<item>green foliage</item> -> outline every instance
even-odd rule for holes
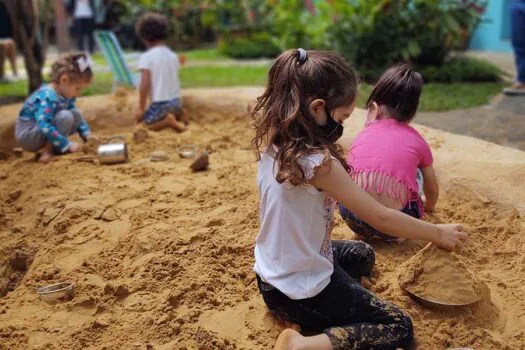
[[[219,45],[220,52],[230,57],[240,59],[263,58],[263,57],[272,58],[280,54],[281,50],[275,40],[270,34],[262,32],[263,33],[255,33],[248,36],[247,37],[227,38]]]
[[[336,50],[342,54],[360,69],[382,69],[396,62],[407,61],[423,65],[441,65],[451,51],[464,48],[466,41],[479,20],[480,14],[474,11],[472,5],[485,6],[487,0],[335,0],[319,3],[315,14],[311,14],[304,6],[304,0],[284,0],[271,2],[268,18],[273,33],[279,37],[282,49],[298,47]]]
[[[314,14],[309,12],[306,8],[303,0],[282,0],[270,2],[268,15],[267,16],[268,26],[272,32],[279,38],[279,44],[283,50],[294,48],[302,47],[306,49],[320,49],[325,48],[325,34],[331,22],[325,3],[319,3],[319,8],[324,10]]]
[[[416,67],[421,74],[426,82],[439,82],[444,83],[467,82],[496,82],[501,80],[502,71],[496,66],[486,61],[478,59],[465,57],[457,57],[446,61],[445,63],[439,66],[428,66]]]
[[[124,6],[125,10],[124,16],[120,20],[120,24],[126,26],[133,27],[142,14],[149,11],[158,12],[164,14],[168,19],[171,27],[170,42],[175,46],[188,46],[192,47],[197,45],[203,26],[216,26],[215,4],[216,0],[206,0],[202,1],[192,0],[118,0]]]
[[[459,56],[448,59],[440,65],[429,65],[415,64],[414,69],[422,74],[425,83],[433,82],[446,83],[469,82],[496,82],[501,81],[501,77],[503,73],[498,67],[487,61],[469,57]],[[362,81],[374,83],[384,71],[384,68],[363,68],[358,70]]]
[[[352,2],[344,0],[333,0],[332,5],[333,14],[338,18],[329,28],[327,35],[332,46],[344,55],[358,67],[367,68],[384,67],[403,60],[425,65],[441,65],[451,51],[463,48],[466,39],[477,23],[479,16],[469,5],[459,0],[356,0]],[[486,0],[471,0],[470,3],[482,6],[486,5]]]

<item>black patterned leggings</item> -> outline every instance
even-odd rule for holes
[[[334,270],[329,284],[320,293],[313,297],[299,300],[291,299],[272,286],[264,282],[257,276],[259,289],[268,308],[275,314],[289,321],[300,324],[303,331],[324,332],[329,338],[334,349],[394,349],[402,347],[408,347],[413,337],[413,328],[411,320],[406,314],[394,305],[378,298],[361,286],[358,282],[361,276],[368,276],[375,262],[375,255],[373,249],[368,244],[358,241],[333,241],[334,263]]]

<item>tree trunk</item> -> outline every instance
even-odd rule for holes
[[[55,8],[55,24],[57,43],[59,52],[63,52],[68,51],[71,47],[70,39],[68,31],[67,22],[66,12],[64,6],[64,1],[60,0],[54,0]]]
[[[29,0],[3,0],[13,24],[13,37],[20,51],[22,52],[29,82],[28,87],[29,94],[39,88],[43,84],[42,69],[45,60],[39,36],[39,27],[37,9],[34,5],[33,1]]]

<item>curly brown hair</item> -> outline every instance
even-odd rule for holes
[[[344,58],[333,52],[307,51],[307,61],[301,60],[299,50],[292,49],[281,54],[269,70],[267,85],[264,94],[257,99],[257,103],[251,112],[256,130],[256,136],[251,142],[260,161],[262,149],[268,147],[277,165],[276,179],[279,183],[288,182],[296,186],[306,184],[308,180],[299,162],[300,158],[315,153],[323,153],[326,161],[331,156],[339,160],[346,170],[349,170],[342,147],[327,139],[309,111],[310,103],[316,99],[324,99],[328,111],[352,104],[357,95],[358,78],[350,65]]]
[[[159,13],[147,12],[140,17],[135,27],[136,32],[139,37],[143,40],[149,42],[155,42],[162,41],[168,38],[169,32],[169,23],[167,17]]]
[[[71,81],[76,82],[80,81],[87,82],[91,82],[93,77],[93,73],[90,67],[88,67],[83,71],[81,71],[81,67],[79,65],[79,60],[88,60],[87,54],[80,52],[70,52],[61,55],[52,65],[51,69],[50,78],[53,83],[58,83],[60,79],[63,75],[67,75]]]

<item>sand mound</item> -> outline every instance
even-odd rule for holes
[[[259,213],[255,157],[249,146],[252,133],[246,107],[260,93],[260,89],[186,90],[184,107],[191,119],[190,129],[181,135],[170,132],[151,133],[139,143],[132,140],[134,95],[104,96],[82,99],[79,104],[97,133],[103,137],[122,134],[128,138],[130,163],[107,166],[75,161],[69,155],[47,165],[36,164],[26,152],[21,160],[14,157],[0,162],[0,282],[9,279],[6,296],[0,297],[0,349],[269,349],[280,329],[262,302],[252,270],[254,240],[258,230]],[[525,172],[525,153],[420,127],[434,149],[437,169],[443,193],[435,220],[460,222],[466,225],[471,238],[458,254],[479,279],[488,285],[492,296],[482,307],[450,312],[426,309],[411,299],[398,287],[396,268],[423,248],[424,242],[408,242],[395,246],[376,244],[377,264],[368,287],[375,293],[399,305],[412,316],[420,349],[463,347],[481,349],[525,349],[525,231],[522,217],[525,206],[520,190]],[[76,295],[73,300],[53,305],[46,304],[35,294],[35,287],[62,281],[74,282]],[[193,160],[180,158],[176,151],[183,144],[194,144],[209,153],[210,166],[207,171],[193,173],[189,166]],[[19,106],[0,107],[0,138],[12,127]],[[362,113],[358,112],[345,127],[347,141],[363,124]],[[334,239],[349,237],[350,233],[339,218],[334,233]],[[170,156],[164,162],[150,162],[151,152],[161,149]],[[2,138],[0,147],[11,141]]]
[[[457,256],[430,244],[400,266],[399,273],[399,282],[400,286],[419,297],[435,302],[443,304],[458,305],[464,305],[474,303],[480,300],[482,296],[482,282],[478,280],[472,272],[459,260]]]

